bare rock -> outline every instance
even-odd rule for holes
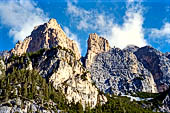
[[[88,44],[88,49],[87,51],[85,63],[86,67],[90,67],[91,63],[92,65],[93,59],[96,55],[100,53],[109,51],[110,48],[108,40],[104,39],[106,38],[100,37],[95,33],[93,33],[89,35]]]
[[[165,91],[169,88],[170,82],[170,59],[167,58],[166,55],[150,46],[147,46],[143,47],[139,49],[135,52],[135,56],[136,55],[138,60],[143,64],[145,68],[149,70],[152,74],[155,82],[157,86],[159,92],[161,92]]]
[[[15,54],[20,55],[27,52],[34,52],[39,50],[43,48],[48,48],[55,47],[59,45],[68,49],[70,49],[75,52],[76,58],[79,59],[80,59],[80,53],[77,46],[76,42],[68,38],[60,26],[55,19],[50,19],[49,22],[42,25],[36,26],[32,32],[30,36],[29,36],[22,42],[23,41],[18,41],[18,42],[13,50],[10,51]]]
[[[27,39],[26,37],[22,43],[22,41],[18,41],[15,46],[10,52],[10,53],[21,56],[22,54],[27,52],[28,46],[31,40],[32,40],[31,37],[27,37]]]
[[[57,89],[61,89],[63,93],[66,97],[68,101],[68,102],[72,102],[74,99],[74,102],[81,102],[84,108],[89,104],[91,108],[95,107],[99,99],[99,93],[96,87],[93,85],[92,84],[91,76],[89,72],[85,69],[79,59],[78,61],[74,55],[73,56],[71,51],[66,50],[62,48],[53,48],[55,49],[48,50],[41,55],[40,56],[38,63],[37,69],[40,70],[40,74],[44,77],[49,78],[49,82],[53,83],[54,88]],[[104,99],[103,101],[105,102],[108,100]]]
[[[137,92],[149,92],[156,93],[157,91],[156,85],[153,78],[151,73],[146,69],[144,67],[137,59],[135,55],[131,52],[124,50],[122,51],[121,49],[117,48],[111,48],[110,51],[103,53],[98,54],[95,58],[94,62],[93,63],[89,69],[92,75],[93,82],[94,80],[95,82],[97,87],[102,91],[106,93],[112,93],[117,95],[122,94],[129,94]]]
[[[166,52],[165,55],[166,57],[170,59],[170,52]]]

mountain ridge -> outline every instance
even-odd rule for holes
[[[170,64],[169,53],[165,54],[149,46],[142,47],[140,48],[131,44],[122,50],[115,47],[111,48],[108,41],[104,38],[99,36],[95,33],[90,34],[87,42],[88,44],[86,56],[82,59],[78,46],[75,41],[68,38],[60,26],[55,19],[50,19],[47,23],[35,27],[30,36],[26,37],[23,41],[18,41],[15,46],[11,51],[7,52],[6,51],[1,53],[2,57],[1,63],[0,76],[6,73],[9,74],[16,70],[20,70],[24,69],[29,70],[37,70],[41,77],[46,80],[47,84],[50,82],[55,90],[61,90],[65,97],[68,103],[81,103],[84,111],[88,107],[92,108],[99,107],[100,103],[103,106],[108,103],[108,97],[104,94],[108,93],[111,95],[135,95],[140,92],[151,93],[159,93],[167,91],[169,87],[170,83]],[[163,111],[168,112],[170,107],[168,103],[170,100],[167,96],[163,102],[166,109]],[[164,109],[160,106],[159,107],[158,112]]]

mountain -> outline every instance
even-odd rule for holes
[[[140,48],[134,45],[130,45],[123,49],[122,50],[116,47],[111,48],[108,41],[104,38],[99,36],[95,33],[90,33],[87,43],[88,43],[87,52],[85,57],[81,56],[76,43],[74,40],[69,39],[55,19],[50,19],[49,22],[45,23],[34,28],[30,36],[26,37],[23,41],[18,41],[13,49],[0,53],[1,58],[0,61],[0,113],[9,112],[22,112],[20,113],[29,112],[83,112],[83,111],[91,113],[92,112],[132,112],[136,111],[143,112],[169,112],[170,107],[169,103],[170,101],[169,97],[170,73],[170,64],[169,53],[163,53],[149,46],[142,47]]]
[[[131,52],[125,51],[127,50],[122,50],[118,48],[111,48],[110,51],[103,53],[97,55],[95,59],[93,64],[91,65],[90,72],[91,72],[93,81],[95,81],[97,87],[102,91],[106,93],[113,93],[117,95],[120,94],[125,94],[137,92],[146,92],[157,93],[157,89],[152,74],[146,69],[144,67],[137,59],[135,55]]]
[[[20,41],[16,44],[15,48],[10,51],[11,56],[8,58],[7,62],[7,68],[6,72],[11,74],[14,70],[14,66],[18,71],[18,69],[23,70],[21,69],[32,70],[37,70],[40,75],[45,79],[47,83],[52,83],[53,86],[55,90],[59,90],[59,88],[64,95],[69,103],[74,102],[76,103],[79,102],[83,105],[83,108],[85,108],[87,104],[89,107],[94,108],[98,102],[104,103],[108,100],[106,98],[103,94],[99,94],[98,89],[92,84],[91,75],[87,69],[85,68],[80,60],[80,53],[78,49],[78,47],[74,41],[69,39],[56,21],[55,19],[51,19],[49,22],[39,26],[35,27],[30,36],[27,37],[24,41]]]
[[[76,58],[79,59],[80,57],[80,53],[77,46],[75,41],[69,39],[64,32],[60,26],[55,19],[50,19],[49,22],[39,26],[36,26],[32,32],[31,35],[26,38],[25,39],[22,43],[22,41],[18,41],[18,42],[15,47],[15,48],[11,50],[11,53],[13,53],[17,55],[22,55],[23,53],[30,52],[34,52],[40,50],[42,48],[46,48],[57,47],[55,46],[59,45],[66,48],[71,49],[76,54]]]
[[[152,47],[148,46],[144,46],[146,47],[143,47],[139,49],[135,52],[135,54],[140,62],[143,64],[145,68],[149,70],[152,74],[155,82],[157,86],[158,91],[161,92],[165,91],[169,88],[170,78],[170,59],[167,58],[165,54],[157,50]]]
[[[98,54],[104,52],[109,51],[110,47],[111,48],[108,42],[105,38],[101,37],[99,37],[96,33],[92,33],[89,35],[88,42],[87,40],[88,46],[87,53],[85,57],[85,66],[88,68],[93,62],[93,58]]]

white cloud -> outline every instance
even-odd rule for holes
[[[64,30],[66,34],[70,39],[75,41],[78,46],[78,47],[81,53],[80,41],[78,39],[76,34],[72,33],[68,27],[64,26]]]
[[[117,24],[112,25],[111,29],[111,33],[109,35],[105,35],[107,36],[109,41],[111,44],[117,46],[115,47],[120,47],[122,49],[126,47],[128,45],[136,45],[140,47],[145,46],[147,43],[145,39],[144,40],[143,26],[142,28],[143,21],[143,17],[140,10],[137,11],[137,10],[132,7],[133,8],[129,8],[126,12],[126,15],[124,17],[124,22],[121,26]]]
[[[127,9],[126,14],[124,17],[124,23],[121,25],[114,23],[114,17],[110,15],[106,15],[105,13],[100,13],[94,10],[90,10],[90,11],[77,7],[77,6],[70,2],[68,2],[67,6],[67,11],[72,17],[74,21],[72,22],[76,22],[77,26],[78,29],[86,31],[87,30],[94,30],[100,33],[98,34],[108,39],[109,42],[112,47],[114,46],[118,47],[122,49],[128,45],[136,45],[140,47],[145,46],[147,43],[145,39],[144,40],[143,26],[142,28],[143,23],[142,8],[139,4],[134,5],[132,0],[131,0],[127,2]]]
[[[111,25],[113,20],[113,19],[110,18],[108,19],[109,16],[107,16],[103,13],[99,13],[95,10],[93,10],[89,11],[82,8],[80,8],[75,5],[73,5],[73,3],[69,1],[67,3],[67,9],[68,15],[69,13],[72,17],[73,19],[74,20],[72,21],[77,23],[77,29],[81,30],[85,30],[86,31],[88,29],[96,30],[100,31],[102,27],[103,28],[107,23],[107,25]]]
[[[154,38],[156,38],[165,37],[170,38],[170,23],[166,22],[160,29],[153,28],[152,27],[150,36]]]
[[[163,40],[165,40],[163,41],[170,44],[170,23],[166,22],[160,29],[155,28],[149,29],[149,31],[150,35],[149,33],[150,40],[151,40],[158,43]]]
[[[9,35],[14,38],[14,42],[16,42],[18,40],[23,40],[25,37],[30,35],[34,27],[48,21],[49,20],[47,16],[44,14],[43,10],[37,7],[35,3],[34,3],[29,0],[21,0],[13,1],[15,0],[10,0],[8,1],[0,2],[0,15],[1,23],[10,27]]]

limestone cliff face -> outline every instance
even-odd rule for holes
[[[88,47],[86,57],[85,63],[86,67],[90,67],[91,63],[92,65],[93,59],[96,55],[100,53],[109,51],[110,48],[109,43],[107,40],[102,37],[100,37],[95,33],[93,33],[89,35],[88,43]]]
[[[49,22],[39,26],[35,27],[30,36],[29,36],[22,42],[20,41],[18,42],[13,50],[10,51],[15,54],[20,55],[27,52],[34,52],[40,50],[42,48],[48,48],[55,47],[59,45],[66,48],[70,49],[75,52],[76,58],[79,59],[80,59],[80,52],[79,52],[77,44],[72,40],[68,38],[60,26],[55,19],[50,19],[50,21]]]
[[[138,92],[149,92],[156,93],[157,91],[156,85],[153,78],[151,73],[146,69],[144,67],[137,59],[135,55],[133,53],[126,50],[122,50],[118,48],[111,48],[110,51],[103,53],[98,54],[95,58],[94,62],[93,63],[89,69],[92,75],[93,82],[94,80],[95,82],[97,87],[102,91],[106,93],[112,93],[117,95],[120,94],[128,94]]]
[[[147,46],[143,47],[139,49],[135,52],[135,54],[140,62],[144,65],[145,68],[149,70],[152,74],[155,82],[157,86],[159,92],[162,92],[168,89],[170,84],[170,59],[166,57],[166,55],[150,46]]]
[[[24,57],[26,59],[22,60],[25,62],[25,60],[29,60],[29,66],[27,63],[27,66],[21,66],[24,64],[17,64],[19,68],[20,67],[24,67],[28,69],[33,69],[38,70],[41,76],[45,78],[48,82],[51,82],[56,90],[60,89],[63,93],[68,101],[68,102],[72,102],[73,101],[82,103],[83,107],[83,108],[88,107],[85,105],[90,105],[90,107],[94,108],[98,102],[103,103],[107,102],[107,98],[103,95],[99,94],[98,90],[91,80],[91,75],[88,70],[84,67],[80,60],[77,59],[74,52],[72,50],[59,46],[48,49],[43,49],[38,52],[39,54],[34,53],[30,56]],[[9,68],[14,66],[16,64],[12,64]]]
[[[4,61],[0,59],[0,79],[3,74],[4,74],[5,70],[5,65]]]
[[[91,75],[88,70],[84,67],[83,66],[81,61],[80,60],[80,53],[76,44],[75,41],[69,39],[56,21],[55,19],[51,19],[49,22],[39,26],[35,27],[30,36],[26,38],[23,42],[19,41],[13,50],[11,50],[11,53],[16,54],[21,56],[24,53],[28,52],[35,52],[39,51],[38,54],[34,53],[30,56],[22,57],[24,58],[23,62],[25,63],[19,66],[17,66],[21,68],[24,67],[27,69],[35,69],[39,71],[40,75],[44,77],[47,81],[52,83],[55,89],[61,89],[63,93],[66,97],[69,102],[81,102],[85,109],[86,105],[90,105],[91,108],[95,107],[98,102],[103,103],[107,101],[106,97],[104,95],[100,95],[95,85],[92,85]],[[99,46],[97,50],[96,49],[96,54],[98,53],[97,51],[103,51],[108,50],[108,46],[109,45],[104,45],[106,41],[107,44],[109,43],[104,39],[98,37],[98,39],[95,39],[97,42],[99,38],[98,47]],[[15,66],[15,60],[14,62],[10,62],[8,66],[9,69]],[[93,39],[95,37],[89,36]],[[91,46],[94,48],[93,44]],[[105,42],[102,42],[103,39]],[[91,42],[92,44],[95,42]],[[100,43],[101,41],[102,45]],[[29,65],[28,63],[29,60]]]
[[[26,37],[24,41],[18,41],[15,46],[11,51],[11,53],[15,54],[20,56],[20,54],[21,56],[24,52],[25,54],[28,48],[28,46],[30,42],[31,38],[29,37],[27,37],[27,39]]]
[[[69,102],[72,102],[74,99],[74,102],[81,102],[84,108],[88,103],[91,107],[95,107],[99,99],[102,103],[107,101],[106,97],[99,95],[97,88],[93,85],[92,86],[91,76],[89,72],[82,66],[82,63],[78,60],[75,59],[77,58],[73,55],[72,51],[69,51],[62,48],[56,48],[45,52],[39,59],[40,59],[37,67],[36,68],[41,71],[40,72],[41,75],[47,78],[49,78],[49,82],[52,82],[53,84],[54,88],[58,89],[59,88],[62,90]],[[101,101],[100,99],[102,97]]]

